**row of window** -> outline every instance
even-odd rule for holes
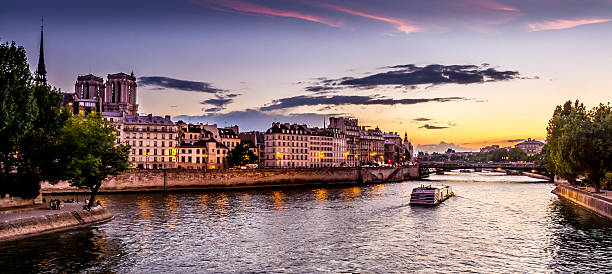
[[[142,139],[146,137],[146,139],[151,139],[151,134],[147,132],[145,136],[143,133],[139,133],[139,138]],[[126,138],[130,138],[131,135],[131,138],[137,138],[137,133],[132,133],[130,136],[130,133],[126,133]],[[166,139],[166,134],[161,134],[161,138],[159,139]],[[158,134],[153,134],[153,139],[158,139]],[[169,138],[167,139],[173,139],[173,134],[169,134]]]
[[[204,157],[199,157],[185,156],[181,156],[180,161],[180,162],[187,163],[193,163],[194,158],[195,159],[195,163],[206,163],[206,158]],[[223,159],[220,157],[216,157],[216,163],[218,164],[222,163]]]
[[[173,142],[171,141],[169,141],[168,144],[169,147],[173,147]],[[143,146],[143,141],[138,141],[138,147],[139,146]],[[154,141],[153,144],[154,147],[156,147],[158,146],[158,142],[156,141]],[[165,147],[165,141],[161,141],[161,147]],[[137,141],[132,141],[132,146],[136,146],[137,142]],[[145,145],[146,146],[150,146],[150,142],[147,141],[148,142],[144,143]],[[129,141],[126,142],[129,144]]]
[[[265,135],[266,140],[293,140],[304,141],[308,141],[307,136],[294,136],[276,135]]]
[[[208,154],[208,150],[206,149],[201,149],[203,150],[197,149],[195,149],[195,152],[196,154],[200,154],[200,150],[202,154]],[[185,154],[186,153],[191,154],[194,150],[190,149],[181,149],[181,153]],[[228,151],[224,150],[218,149],[216,150],[217,154],[225,153]],[[213,149],[211,153],[214,153],[214,151]]]
[[[299,147],[308,147],[308,143],[294,142],[282,142],[278,141],[280,142],[266,142],[266,146],[274,147],[275,146],[282,146]]]

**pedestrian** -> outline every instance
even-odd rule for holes
[[[62,208],[60,206],[61,202],[58,198],[56,201],[56,210],[60,210]]]

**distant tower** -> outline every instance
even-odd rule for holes
[[[124,73],[117,73],[115,74],[108,74],[106,84],[106,89],[103,98],[103,108],[105,112],[121,112],[130,115],[136,115],[138,112],[138,105],[136,104],[137,92],[137,86],[136,79],[133,73],[129,75]]]
[[[43,23],[41,18],[41,32],[40,45],[40,49],[38,65],[37,70],[35,73],[35,81],[39,84],[46,84],[47,81],[46,76],[47,71],[46,71],[44,59],[43,40]]]

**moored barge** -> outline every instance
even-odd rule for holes
[[[454,195],[450,186],[431,186],[433,185],[425,186],[423,185],[413,189],[410,200],[410,205],[436,205],[440,203],[450,197]]]

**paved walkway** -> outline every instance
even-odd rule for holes
[[[18,211],[6,213],[0,213],[0,221],[10,221],[18,219],[48,215],[57,214],[65,212],[71,212],[77,210],[81,210],[85,204],[83,203],[61,203],[61,210],[52,210],[48,209],[48,203],[46,208],[36,208],[22,211]]]

